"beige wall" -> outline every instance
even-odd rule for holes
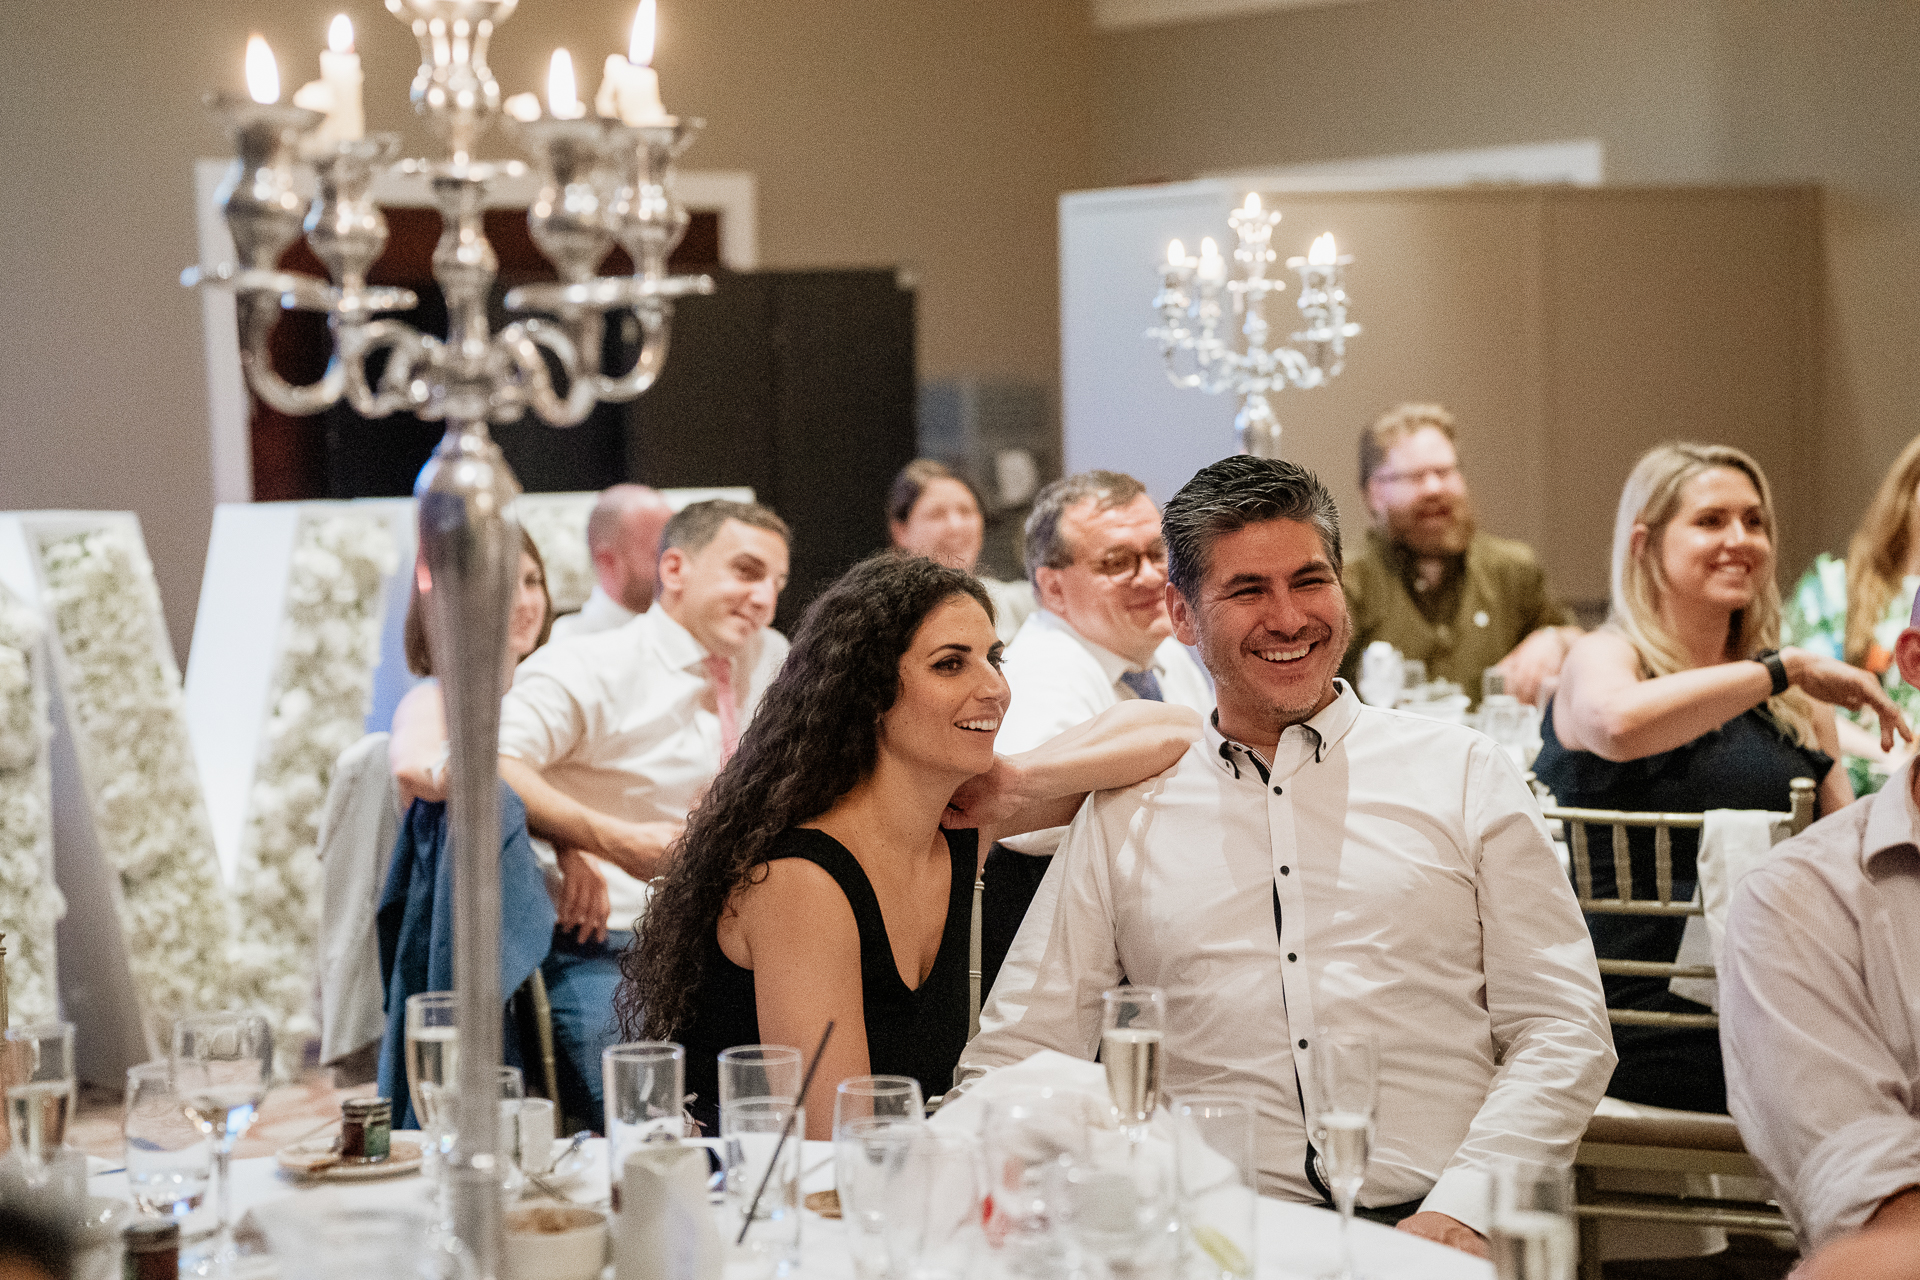
[[[226,145],[197,102],[203,89],[240,85],[240,53],[251,28],[274,44],[288,88],[314,76],[328,18],[343,6],[360,26],[369,128],[402,130],[416,154],[432,146],[404,97],[419,54],[410,33],[372,0],[162,0],[29,2],[6,5],[0,39],[0,509],[70,506],[135,509],[144,521],[176,646],[184,663],[212,513],[199,304],[174,281],[195,255],[190,164]],[[919,281],[920,367],[924,377],[973,373],[1052,382],[1057,364],[1056,195],[1092,183],[1089,101],[1091,33],[1078,0],[1004,0],[908,5],[879,0],[804,5],[764,0],[663,0],[659,66],[669,107],[710,121],[687,166],[752,171],[758,179],[761,262],[770,267],[904,265]],[[624,50],[634,0],[526,0],[494,41],[492,63],[507,92],[543,88],[550,49],[569,45],[591,91],[606,53]]]
[[[1913,410],[1920,372],[1912,353],[1920,309],[1920,170],[1910,138],[1920,116],[1920,6],[1894,0],[1837,4],[1808,0],[1610,0],[1603,4],[1540,3],[1536,0],[1378,0],[1187,25],[1102,34],[1096,45],[1098,173],[1105,186],[1252,166],[1591,137],[1605,143],[1609,183],[1815,183],[1823,186],[1825,289],[1815,313],[1826,336],[1815,482],[1785,516],[1804,530],[1790,538],[1793,548],[1840,547],[1882,471],[1920,426]],[[1672,318],[1676,342],[1698,341],[1682,315]],[[1689,430],[1681,399],[1672,431]],[[1393,395],[1421,396],[1426,388],[1406,386]],[[1367,358],[1356,344],[1353,368]]]

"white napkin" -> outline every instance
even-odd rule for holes
[[[1045,1049],[1016,1064],[991,1071],[973,1080],[941,1106],[929,1123],[941,1131],[972,1135],[980,1133],[986,1112],[993,1101],[1027,1093],[1046,1093],[1056,1099],[1060,1123],[1086,1129],[1115,1127],[1103,1068],[1100,1064]]]
[[[1767,859],[1775,842],[1785,834],[1785,824],[1776,824],[1773,814],[1762,810],[1717,809],[1705,811],[1697,858],[1698,886],[1693,900],[1704,904],[1704,915],[1688,917],[1675,963],[1681,964],[1711,964],[1717,968],[1723,952],[1727,913],[1732,893],[1740,879]],[[1716,980],[1674,978],[1668,986],[1672,993],[1719,1011]]]

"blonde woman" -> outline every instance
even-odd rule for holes
[[[1913,439],[1895,460],[1851,539],[1845,561],[1822,553],[1803,575],[1786,604],[1783,621],[1784,642],[1859,667],[1879,677],[1888,696],[1910,718],[1920,709],[1920,693],[1903,681],[1891,655],[1894,641],[1908,623],[1920,578],[1920,437]],[[1878,789],[1894,762],[1864,721],[1847,712],[1838,718],[1839,741],[1851,785],[1857,795]]]
[[[1610,619],[1572,647],[1543,724],[1544,745],[1534,770],[1562,805],[1694,813],[1713,808],[1783,809],[1793,777],[1816,778],[1821,812],[1832,813],[1853,799],[1840,766],[1832,704],[1877,712],[1884,748],[1909,730],[1877,679],[1860,669],[1796,648],[1776,651],[1781,603],[1775,579],[1775,517],[1767,481],[1754,459],[1733,448],[1682,443],[1658,446],[1642,457],[1625,484],[1613,534]],[[1690,1110],[1727,1111],[1716,1031],[1620,1026],[1614,1032],[1620,1060],[1608,1092],[1624,1100]],[[1683,923],[1674,917],[1589,916],[1597,952],[1601,958],[1671,962],[1677,954]],[[1671,994],[1664,978],[1607,977],[1609,1007],[1705,1014],[1709,1009]],[[1673,833],[1673,893],[1682,900],[1694,893],[1697,835]],[[1634,895],[1655,896],[1651,831],[1634,833]],[[1594,895],[1614,896],[1611,863],[1603,857],[1594,861]]]

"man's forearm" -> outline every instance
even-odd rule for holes
[[[537,768],[519,758],[503,755],[499,757],[499,775],[520,797],[526,808],[529,831],[559,846],[583,850],[607,858],[593,811],[549,784]]]

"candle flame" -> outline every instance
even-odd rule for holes
[[[1259,213],[1262,207],[1259,195],[1255,193],[1249,193],[1246,197],[1243,208],[1247,213]]]
[[[633,65],[640,67],[650,66],[656,44],[657,14],[656,0],[641,0],[632,25],[628,58]]]
[[[563,48],[555,50],[551,58],[548,82],[548,108],[551,115],[558,119],[576,119],[585,115],[585,109],[578,99],[575,74],[569,51]]]
[[[1167,262],[1171,265],[1182,265],[1185,260],[1185,253],[1183,244],[1178,238],[1169,242],[1167,254]]]
[[[328,30],[328,48],[335,54],[345,54],[354,52],[354,32],[352,23],[346,14],[342,13],[333,17]]]
[[[249,37],[245,57],[245,73],[249,94],[257,104],[272,104],[279,100],[281,90],[278,70],[272,51],[262,36],[254,34]]]
[[[1201,241],[1201,259],[1219,258],[1218,246],[1213,238],[1207,237]]]
[[[1310,247],[1307,260],[1310,265],[1321,266],[1335,265],[1337,258],[1337,251],[1334,238],[1330,231],[1315,239]]]

